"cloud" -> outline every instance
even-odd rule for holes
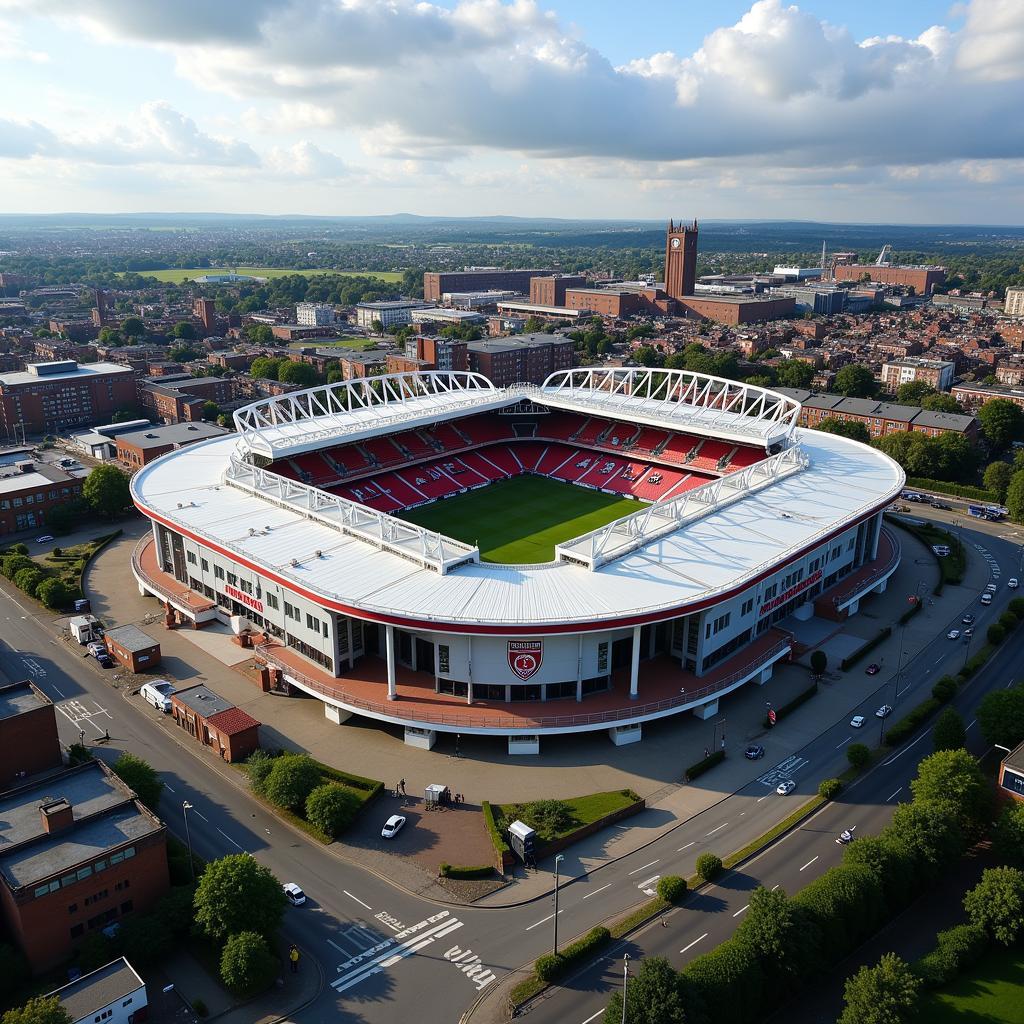
[[[348,176],[350,172],[345,163],[335,154],[321,149],[310,141],[301,141],[290,147],[274,147],[268,155],[267,164],[270,170],[285,177],[316,179],[334,179]]]
[[[33,63],[47,63],[50,59],[49,54],[43,51],[30,49],[13,24],[5,20],[0,20],[0,61],[27,61]]]
[[[33,121],[21,122],[0,118],[0,158],[24,159],[43,153],[53,148],[56,138],[45,126]]]

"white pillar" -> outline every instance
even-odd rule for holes
[[[638,676],[639,664],[641,627],[638,625],[633,628],[631,659],[630,698],[635,700],[638,696]]]
[[[578,640],[577,674],[576,683],[576,698],[577,702],[582,702],[582,668],[583,646],[583,635],[580,634]]]
[[[348,643],[348,666],[350,670],[354,667],[354,639],[352,621],[351,617],[346,617],[346,624]]]
[[[386,651],[388,694],[388,700],[397,700],[395,658],[394,628],[391,624],[387,624],[385,628],[386,638]]]
[[[473,684],[470,680],[467,684],[467,705],[472,705],[473,701],[473,695],[472,690]]]

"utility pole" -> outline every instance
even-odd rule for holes
[[[627,989],[629,972],[628,963],[630,958],[628,953],[625,953],[623,960],[623,984],[622,1013],[621,1024],[626,1024],[626,1005]]]
[[[195,876],[194,863],[190,835],[187,812],[194,807],[186,800],[182,802],[183,817],[186,835],[186,839],[189,859],[190,872],[192,884],[195,884]]]
[[[559,854],[555,856],[554,869],[554,876],[555,880],[554,893],[553,939],[553,953],[557,956],[558,948],[558,922],[557,920],[559,912],[558,906],[559,890],[559,867],[564,858],[563,854]]]

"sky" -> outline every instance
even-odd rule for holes
[[[761,218],[859,222],[1021,224],[1024,218],[1024,0],[861,0],[853,5],[832,0],[644,0],[445,0],[0,0],[0,213],[188,211],[328,215],[416,214],[454,216],[506,215],[585,218]]]

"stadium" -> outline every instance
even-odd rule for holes
[[[883,592],[899,561],[899,545],[882,523],[882,512],[904,486],[902,469],[880,451],[836,435],[797,428],[798,403],[769,390],[687,371],[632,368],[579,368],[555,373],[542,384],[497,388],[477,373],[420,372],[346,381],[258,402],[235,412],[236,433],[166,454],[133,476],[133,499],[153,525],[132,556],[139,589],[163,602],[167,624],[197,628],[219,620],[252,643],[267,690],[287,685],[322,700],[327,717],[340,724],[354,714],[404,728],[405,742],[430,749],[439,731],[507,737],[509,753],[538,753],[542,736],[606,729],[616,745],[638,741],[645,722],[684,712],[710,718],[722,697],[746,683],[767,684],[776,663],[792,656],[796,643],[786,621],[852,616],[867,593]]]

